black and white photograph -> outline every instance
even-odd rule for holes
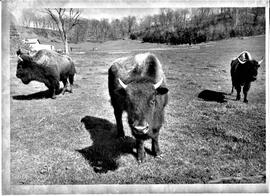
[[[2,2],[1,71],[2,89],[2,194],[66,194],[177,193],[269,193],[269,168],[266,163],[267,155],[267,127],[269,115],[269,48],[269,2],[256,0],[218,3],[212,0],[204,2],[198,1],[118,1],[58,1],[13,0]]]

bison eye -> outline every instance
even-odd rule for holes
[[[21,64],[18,64],[18,67],[23,69],[28,67],[27,66],[27,65],[23,63],[19,63]]]
[[[23,69],[22,64],[18,64],[17,68],[20,69],[22,69],[22,67]]]

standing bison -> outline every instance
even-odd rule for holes
[[[67,89],[67,81],[69,78],[70,86],[70,92],[72,92],[72,88],[75,72],[76,72],[74,64],[71,58],[65,55],[61,55],[53,51],[44,49],[37,52],[34,56],[30,56],[26,54],[21,53],[21,50],[17,51],[18,59],[17,69],[16,76],[21,79],[24,84],[28,84],[33,80],[41,82],[45,84],[48,88],[50,92],[53,99],[56,98],[56,93],[59,89],[59,81],[62,81],[64,85],[62,92],[63,95]]]
[[[133,135],[136,139],[136,145],[138,160],[140,162],[144,161],[145,156],[144,145],[144,141],[148,139],[152,139],[152,151],[155,156],[160,155],[160,150],[158,140],[160,128],[161,128],[164,121],[164,109],[168,101],[168,90],[166,86],[166,79],[162,69],[162,66],[157,57],[150,53],[145,53],[129,57],[120,58],[114,61],[109,69],[109,74],[108,78],[109,92],[111,99],[111,103],[113,107],[117,125],[118,137],[124,137],[124,134],[122,120],[122,115],[123,111],[126,111],[128,115],[128,123],[131,129]]]
[[[241,96],[240,97],[241,89],[242,85],[243,87],[244,101],[246,103],[248,102],[247,98],[247,94],[250,88],[251,84],[251,82],[255,81],[257,79],[258,69],[263,60],[263,57],[259,62],[253,59],[252,58],[249,52],[245,51],[243,51],[236,59],[232,60],[231,65],[231,73],[232,87],[231,94],[233,93],[233,89],[235,88],[237,92],[236,100],[240,100]]]

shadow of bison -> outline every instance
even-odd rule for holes
[[[44,90],[46,91],[42,91],[26,95],[15,95],[11,97],[15,100],[29,100],[42,99],[46,98],[45,99],[51,98],[51,94],[50,90]],[[62,88],[61,88],[54,94],[58,95],[62,92]],[[65,90],[68,92],[69,92],[69,90]]]
[[[198,98],[200,98],[206,101],[212,101],[216,102],[221,103],[227,102],[225,95],[227,95],[227,93],[214,91],[212,90],[205,90],[201,91],[198,95]]]
[[[116,126],[107,120],[95,117],[90,116],[86,116],[80,120],[84,125],[86,130],[88,131],[93,142],[92,145],[83,149],[77,150],[89,163],[93,168],[95,172],[100,173],[105,173],[109,170],[116,170],[119,166],[118,160],[122,154],[131,154],[135,156],[133,149],[135,146],[135,140],[128,136],[121,139],[117,138]]]

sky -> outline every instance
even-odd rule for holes
[[[203,7],[236,7],[243,6],[252,7],[265,6],[267,1],[263,0],[239,0],[235,1],[229,0],[209,0],[205,1],[199,0],[42,0],[7,0],[9,9],[18,20],[22,15],[22,9],[27,7],[32,9],[39,8],[58,8],[62,7],[85,8],[82,14],[83,17],[91,19],[93,18],[97,19],[108,18],[110,19],[115,18],[119,18],[130,15],[135,15],[138,19],[146,15],[151,15],[159,13],[159,9],[164,7],[169,8],[180,8]]]
[[[120,19],[127,16],[136,16],[137,18],[141,18],[145,16],[150,15],[158,14],[160,9],[158,8],[86,8],[88,9],[83,9],[81,16],[85,18],[92,19],[101,19],[105,18],[112,19],[116,19],[116,18]]]
[[[160,12],[160,8],[80,8],[82,12],[81,15],[82,18],[92,19],[96,19],[100,20],[101,19],[109,19],[110,22],[113,19],[120,19],[127,16],[136,16],[138,19],[148,15],[152,15],[157,14]],[[14,9],[12,13],[19,22],[22,17],[22,13],[23,9],[17,8],[16,10]],[[35,13],[42,14],[38,9],[32,8],[27,8],[35,11],[37,12]]]

